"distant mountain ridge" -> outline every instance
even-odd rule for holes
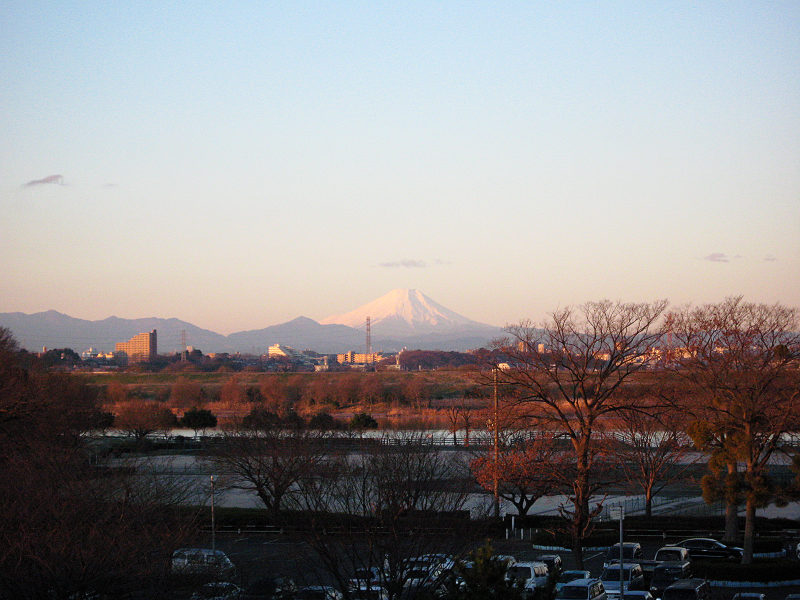
[[[416,290],[394,290],[384,296],[348,313],[329,317],[320,322],[302,316],[288,322],[260,329],[237,332],[226,336],[176,318],[155,318],[123,319],[114,316],[94,321],[75,318],[52,310],[31,314],[18,312],[0,313],[0,326],[9,327],[22,347],[36,352],[43,347],[54,348],[67,347],[79,352],[91,347],[101,351],[112,351],[117,342],[125,341],[142,332],[157,329],[159,353],[169,353],[181,350],[182,331],[186,333],[187,344],[205,352],[222,352],[263,353],[270,345],[278,343],[295,347],[300,350],[311,349],[323,353],[339,353],[351,350],[361,351],[365,349],[364,323],[368,314],[371,318],[372,346],[374,351],[396,352],[404,347],[411,349],[466,350],[486,345],[503,332],[500,328],[478,323],[449,310]]]

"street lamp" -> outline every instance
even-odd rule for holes
[[[498,471],[499,459],[499,409],[497,383],[498,374],[495,366],[493,373],[493,390],[494,412],[494,430],[493,449],[494,457],[493,480],[494,506],[494,515],[496,519],[500,518],[499,481]]]
[[[212,551],[215,551],[215,505],[214,500],[215,484],[214,475],[210,475],[211,491],[211,539]]]
[[[613,519],[617,515],[619,519],[619,542],[620,546],[619,563],[619,574],[620,584],[619,593],[621,599],[624,591],[623,586],[624,579],[623,576],[623,561],[624,557],[623,548],[623,530],[624,510],[624,506],[620,505],[619,507],[610,507],[610,514]]]

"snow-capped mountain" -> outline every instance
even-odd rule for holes
[[[123,319],[112,317],[97,321],[78,319],[53,311],[33,314],[15,313],[0,313],[0,326],[9,328],[23,347],[33,351],[45,346],[52,348],[68,347],[80,352],[90,346],[103,351],[112,351],[116,342],[125,341],[138,333],[157,329],[159,353],[176,352],[181,346],[182,333],[186,332],[189,343],[205,352],[229,352],[262,353],[270,345],[280,343],[303,349],[309,348],[325,353],[363,349],[366,317],[370,316],[373,348],[377,351],[396,351],[403,348],[435,350],[464,350],[484,346],[502,333],[502,329],[473,321],[446,308],[416,290],[398,289],[349,313],[329,317],[319,323],[302,316],[289,322],[256,330],[238,332],[225,336],[177,319]]]
[[[339,324],[364,330],[367,316],[371,318],[371,327],[373,335],[383,337],[389,336],[396,337],[418,336],[428,334],[438,334],[484,330],[496,330],[496,328],[469,319],[439,304],[418,290],[412,289],[395,289],[385,295],[350,312],[325,318],[319,322],[325,324]]]

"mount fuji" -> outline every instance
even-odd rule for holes
[[[112,350],[115,342],[124,341],[138,333],[158,329],[159,351],[164,352],[178,351],[183,334],[187,334],[189,343],[205,352],[233,352],[262,353],[271,345],[277,343],[289,345],[299,349],[313,349],[323,353],[341,352],[363,349],[366,318],[370,317],[373,348],[377,351],[397,351],[405,347],[412,349],[462,351],[487,345],[493,339],[502,335],[502,329],[471,320],[439,304],[417,290],[397,289],[348,313],[331,316],[319,322],[302,316],[288,322],[255,330],[242,331],[225,336],[177,319],[121,319],[114,317],[98,321],[78,319],[53,311],[28,315],[23,313],[0,313],[0,325],[9,328],[24,347],[33,350],[43,347],[70,347],[79,351],[91,346],[104,351]]]
[[[320,321],[321,324],[339,324],[358,329],[364,329],[367,317],[370,317],[372,334],[377,338],[417,339],[421,336],[448,337],[475,336],[487,340],[500,333],[500,329],[467,318],[439,304],[418,290],[412,289],[395,289],[385,295],[350,312],[328,317]]]

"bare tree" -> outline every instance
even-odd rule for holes
[[[782,436],[794,426],[794,413],[798,398],[796,369],[791,369],[800,355],[800,336],[798,332],[798,310],[778,304],[770,305],[745,302],[742,297],[731,297],[720,303],[695,308],[688,307],[670,314],[670,323],[675,345],[670,357],[678,372],[709,400],[707,417],[711,426],[700,428],[717,436],[719,452],[728,463],[741,462],[744,467],[739,487],[746,500],[743,564],[752,562],[756,508],[771,496],[767,473],[769,460],[778,451]]]
[[[533,433],[520,439],[515,443],[501,447],[496,463],[492,452],[487,452],[473,460],[471,464],[472,471],[479,484],[486,490],[493,491],[495,481],[499,482],[498,489],[499,497],[510,502],[517,509],[518,515],[526,515],[538,499],[563,488],[562,479],[559,473],[564,467],[564,455],[563,448],[553,436],[546,433]]]
[[[115,427],[132,435],[139,444],[149,434],[161,431],[165,431],[177,425],[177,418],[172,411],[162,403],[155,401],[128,401],[120,406],[115,416]]]
[[[239,378],[236,376],[232,376],[225,383],[220,390],[220,400],[229,407],[235,407],[245,402],[247,397],[245,387],[239,383]]]
[[[202,388],[198,383],[188,380],[184,377],[179,377],[172,385],[170,389],[170,398],[169,402],[172,407],[183,409],[198,407],[200,405]]]
[[[645,495],[645,516],[651,517],[653,498],[668,485],[686,476],[688,470],[700,459],[693,451],[691,440],[686,433],[686,423],[682,413],[669,406],[652,405],[620,410],[619,417],[618,442],[615,446],[617,459],[627,481]]]
[[[457,445],[457,433],[461,427],[463,412],[466,410],[462,403],[457,402],[453,402],[445,408],[445,414],[447,418],[449,426],[448,429],[451,433],[453,437],[453,446]]]
[[[507,328],[508,337],[496,344],[510,367],[501,369],[495,363],[494,370],[502,387],[511,389],[517,401],[530,406],[545,425],[566,437],[571,444],[574,475],[569,496],[573,508],[569,513],[569,527],[574,553],[579,566],[583,565],[582,541],[592,530],[592,519],[599,511],[599,506],[590,507],[590,499],[599,486],[593,482],[592,471],[599,451],[598,422],[623,408],[617,397],[621,386],[633,374],[647,366],[651,348],[661,340],[662,330],[659,324],[667,304],[665,300],[652,303],[623,303],[604,300],[588,303],[578,308],[567,308],[556,311],[539,329],[527,321]]]
[[[302,501],[309,514],[314,515],[310,529],[309,542],[329,574],[345,592],[353,573],[375,568],[393,600],[417,591],[409,588],[412,584],[427,587],[440,581],[414,581],[414,560],[435,553],[459,554],[463,551],[469,522],[468,512],[463,512],[471,485],[467,468],[451,453],[443,452],[421,433],[404,433],[384,434],[381,439],[363,439],[359,448],[353,452],[329,457],[329,462],[316,478],[306,480],[303,484]]]
[[[325,457],[325,442],[330,434],[324,431],[300,429],[284,429],[275,421],[270,423],[264,422],[258,429],[248,429],[238,426],[224,432],[222,442],[215,446],[208,459],[218,471],[228,476],[230,488],[251,491],[256,494],[275,521],[279,521],[281,509],[296,506],[298,486],[303,479],[316,474]]]

